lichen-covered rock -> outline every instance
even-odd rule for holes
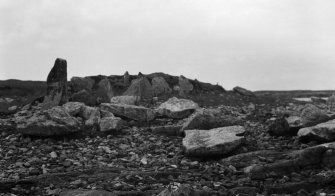
[[[191,156],[203,157],[224,155],[231,152],[242,144],[243,136],[237,136],[240,134],[244,133],[245,129],[241,126],[231,126],[227,127],[216,128],[209,130],[185,130],[185,137],[183,140],[183,145],[185,149],[186,155]]]
[[[100,113],[99,109],[95,107],[85,106],[82,109],[82,113],[80,115],[84,120],[85,118],[85,125],[88,126],[95,126],[99,124],[100,118]]]
[[[188,117],[191,114],[198,108],[199,108],[198,104],[192,101],[193,100],[183,99],[179,99],[175,97],[173,97],[168,100],[160,105],[157,110],[159,115],[162,116],[179,119]]]
[[[77,189],[79,190],[69,190],[61,192],[59,196],[117,196],[114,193],[102,190],[81,190]]]
[[[75,116],[81,113],[83,108],[85,105],[84,103],[78,102],[69,102],[65,104],[64,103],[63,107],[67,113],[68,112],[71,116]]]
[[[149,121],[153,120],[156,116],[156,112],[154,110],[140,106],[121,104],[103,103],[100,105],[100,109],[108,111],[113,113],[114,115],[131,119],[138,121]]]
[[[49,109],[55,106],[61,105],[67,102],[68,99],[67,94],[67,64],[66,60],[58,58],[57,58],[54,65],[49,74],[47,78],[47,92],[44,98],[42,105],[41,104],[42,109]]]
[[[325,122],[311,127],[307,127],[303,128],[298,131],[298,138],[304,141],[313,141],[326,142],[330,142],[335,141],[335,120],[330,120],[332,121]]]
[[[121,130],[124,124],[124,122],[121,118],[115,117],[105,117],[100,119],[99,125],[100,131],[105,132],[103,131],[117,130]]]

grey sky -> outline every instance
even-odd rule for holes
[[[127,70],[132,74],[142,73],[163,72],[175,75],[181,75],[207,82],[218,83],[228,90],[238,85],[254,90],[267,89],[279,90],[294,89],[335,89],[335,0],[178,0],[34,0],[0,0],[0,79],[14,78],[28,80],[45,80],[57,56],[68,60],[68,77],[77,76],[122,74]]]

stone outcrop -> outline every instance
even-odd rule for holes
[[[330,142],[335,141],[335,120],[331,120],[331,121],[326,122],[310,127],[306,127],[299,130],[298,135],[299,139],[303,140],[304,141],[313,141],[326,142]]]
[[[304,127],[313,126],[320,123],[325,122],[329,120],[329,116],[323,111],[316,106],[311,104],[306,104],[300,115],[302,120],[302,123]]]
[[[190,156],[203,157],[218,156],[228,154],[234,150],[242,144],[243,136],[237,136],[244,133],[245,129],[241,126],[231,126],[229,127],[225,127],[217,128],[209,130],[185,130],[185,137],[183,140],[183,146],[185,150],[186,155]]]
[[[72,91],[74,92],[78,92],[82,90],[87,90],[89,92],[91,91],[94,85],[95,81],[92,79],[88,77],[72,77],[71,80]]]
[[[149,81],[145,76],[141,76],[140,78],[132,80],[131,83],[131,84],[128,88],[124,93],[123,95],[133,96],[137,96],[141,98],[141,100],[151,100],[153,96],[153,90],[151,85]]]
[[[199,108],[198,104],[192,101],[193,100],[183,99],[179,99],[175,97],[173,97],[168,100],[160,105],[157,109],[159,115],[171,118],[180,119],[188,117],[191,114],[198,108]]]
[[[67,102],[68,99],[67,94],[67,64],[66,60],[58,58],[57,58],[53,67],[48,75],[47,80],[47,92],[45,96],[41,107],[44,109],[49,109],[55,106],[61,105]]]
[[[112,113],[117,116],[134,120],[139,121],[149,121],[153,120],[156,116],[156,114],[154,110],[140,106],[121,104],[103,103],[100,105],[100,109],[108,111]]]
[[[220,127],[230,126],[237,125],[241,123],[241,120],[237,117],[224,114],[220,109],[206,109],[200,108],[202,109],[198,109],[190,116],[188,118],[183,125],[183,126],[180,131],[181,136],[182,135],[184,134],[184,130],[199,129],[203,130],[207,130]]]
[[[246,96],[254,97],[256,95],[251,91],[246,89],[238,86],[237,86],[233,88],[233,91],[241,95]]]
[[[157,96],[168,95],[172,93],[172,89],[171,89],[166,81],[163,77],[154,77],[151,82],[152,84],[153,92],[154,96]]]
[[[187,78],[181,75],[178,80],[179,87],[178,91],[179,89],[179,96],[183,97],[187,97],[193,90],[194,88],[193,86]]]

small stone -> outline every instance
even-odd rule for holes
[[[51,158],[57,158],[58,157],[57,153],[53,151],[53,152],[50,153]]]

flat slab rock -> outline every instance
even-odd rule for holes
[[[303,128],[298,131],[298,135],[299,139],[306,141],[313,141],[330,142],[335,141],[335,120],[332,120],[310,127]]]
[[[168,100],[160,105],[157,110],[158,110],[159,115],[168,117],[173,118],[179,119],[188,117],[191,114],[198,108],[199,108],[198,104],[192,101],[193,100],[183,99],[179,99],[175,97],[173,97]]]
[[[185,130],[185,137],[183,140],[183,145],[185,149],[186,155],[191,156],[205,157],[212,156],[217,156],[227,154],[231,152],[242,144],[243,136],[237,136],[240,134],[244,133],[245,131],[244,127],[240,126],[231,126],[227,127],[216,128],[209,130]]]

